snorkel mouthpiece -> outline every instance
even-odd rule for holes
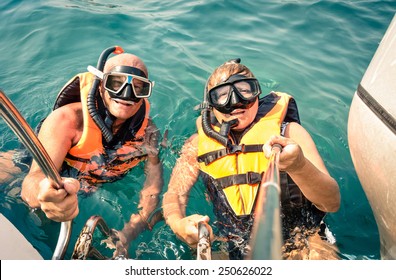
[[[113,135],[110,129],[106,125],[102,118],[101,118],[96,105],[96,95],[99,94],[98,90],[100,82],[100,78],[96,76],[94,80],[91,88],[89,94],[88,92],[87,105],[88,111],[91,117],[100,129],[105,140],[109,143],[113,139]],[[97,67],[96,67],[99,71],[103,71],[105,63],[106,63],[107,59],[111,53],[120,54],[124,52],[122,48],[118,46],[114,46],[106,49],[102,52],[98,60]]]
[[[235,127],[239,124],[239,120],[237,119],[233,119],[229,121],[223,121],[221,126],[219,134],[225,137],[227,137],[231,129],[231,128]]]
[[[205,134],[209,137],[215,140],[225,147],[227,147],[225,148],[231,147],[232,144],[230,139],[229,139],[227,135],[225,136],[214,130],[210,122],[210,115],[212,110],[208,108],[203,108],[201,112],[202,118],[202,127]]]

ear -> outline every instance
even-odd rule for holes
[[[99,89],[99,93],[102,99],[104,99],[104,95],[106,91],[103,86],[103,81],[100,81],[98,89]]]

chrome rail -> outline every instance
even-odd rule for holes
[[[76,242],[72,255],[72,259],[85,260],[90,257],[95,257],[95,259],[105,260],[111,258],[107,258],[104,256],[92,245],[93,241],[93,235],[97,226],[101,233],[108,237],[111,235],[111,229],[107,225],[104,220],[101,216],[94,215],[89,218],[81,231],[79,236]]]
[[[0,90],[0,114],[8,125],[18,137],[32,155],[34,159],[40,167],[47,178],[51,179],[60,186],[62,186],[62,180],[50,157],[32,129],[14,105],[2,90]],[[70,240],[72,224],[71,220],[66,222],[62,222],[58,240],[52,259],[58,260],[63,259]]]

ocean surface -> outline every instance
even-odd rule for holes
[[[111,46],[118,45],[142,58],[149,69],[149,76],[156,84],[151,98],[151,115],[163,134],[168,130],[168,147],[162,149],[160,154],[164,167],[165,192],[171,172],[184,141],[195,131],[195,118],[200,114],[192,109],[201,102],[206,79],[215,68],[227,60],[240,57],[260,81],[265,94],[273,90],[288,92],[296,98],[303,126],[310,132],[331,174],[339,182],[342,198],[341,209],[336,213],[328,214],[326,220],[337,241],[341,256],[345,260],[380,259],[378,230],[369,204],[356,174],[351,160],[347,137],[348,112],[353,95],[396,10],[396,1],[225,1],[217,0],[195,1],[184,0],[130,1],[78,0],[1,0],[0,5],[0,85],[31,126],[35,127],[51,110],[57,94],[63,85],[76,74],[85,71],[88,65],[95,65],[102,50]],[[93,215],[101,215],[110,228],[120,229],[137,207],[140,187],[144,181],[143,168],[139,166],[120,181],[104,186],[91,196],[80,197],[80,214],[73,222],[72,238],[65,258],[70,259],[74,244],[86,220]],[[0,187],[0,212],[17,227],[45,259],[51,259],[59,235],[59,224],[45,219],[42,214],[30,212],[19,196],[22,175],[13,182]],[[178,260],[194,258],[194,252],[176,238],[167,225],[162,220],[150,231],[145,231],[131,245],[129,252],[132,259]],[[198,182],[192,191],[188,209],[189,213],[207,214],[214,219],[210,202],[202,189],[202,183]],[[19,141],[2,119],[0,125],[0,152],[19,148]]]

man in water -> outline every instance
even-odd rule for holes
[[[230,259],[245,259],[249,251],[249,244],[254,218],[254,208],[262,175],[268,165],[268,159],[263,152],[263,147],[267,153],[275,143],[281,145],[279,168],[282,172],[281,199],[283,231],[283,258],[288,259],[306,258],[311,259],[337,258],[335,252],[323,254],[322,248],[326,248],[329,243],[325,241],[327,231],[323,221],[325,213],[337,211],[340,205],[340,194],[338,184],[329,174],[309,133],[300,125],[297,107],[293,98],[285,93],[273,92],[259,100],[261,89],[258,81],[250,70],[237,59],[225,63],[218,67],[209,78],[205,90],[202,115],[197,119],[197,133],[190,137],[183,146],[181,154],[172,173],[168,188],[163,200],[164,217],[167,223],[178,237],[189,245],[195,247],[198,241],[198,225],[200,221],[209,222],[209,217],[197,214],[186,216],[186,207],[191,189],[201,174],[208,193],[213,203],[220,240],[227,240],[228,246],[227,254]],[[312,237],[319,246],[309,247],[301,256],[298,252],[312,244],[301,241]]]
[[[98,63],[104,65],[104,69],[91,68],[90,72],[78,74],[65,85],[58,96],[54,109],[41,124],[38,137],[62,176],[62,185],[58,186],[47,178],[34,160],[29,171],[23,182],[21,195],[31,208],[40,208],[48,218],[59,222],[72,220],[79,212],[77,195],[79,191],[91,192],[101,184],[115,181],[122,178],[134,167],[141,162],[145,162],[146,179],[140,193],[139,212],[131,215],[130,220],[118,234],[122,247],[127,248],[130,242],[143,230],[151,227],[149,217],[157,206],[163,185],[162,172],[162,165],[158,157],[158,140],[161,135],[149,115],[150,105],[147,98],[151,95],[153,84],[148,78],[148,70],[140,58],[132,54],[124,53],[113,56],[106,61],[111,51]]]

